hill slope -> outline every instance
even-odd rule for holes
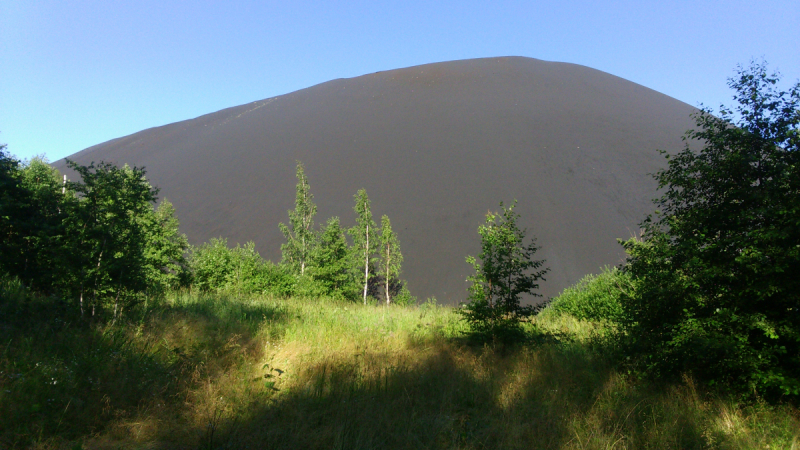
[[[175,204],[183,230],[194,244],[222,235],[232,242],[254,241],[263,257],[279,261],[282,237],[276,224],[288,221],[287,210],[294,208],[295,160],[304,162],[319,211],[317,222],[339,215],[346,227],[354,223],[353,194],[362,187],[368,190],[376,220],[388,213],[399,235],[406,263],[403,274],[415,295],[456,302],[465,298],[465,280],[470,271],[464,256],[479,252],[477,229],[488,210],[517,199],[522,222],[543,248],[536,256],[545,258],[552,269],[540,292],[552,295],[605,264],[619,264],[625,255],[615,238],[627,238],[637,230],[637,224],[651,211],[656,185],[649,175],[665,163],[655,149],[674,151],[682,148],[681,136],[691,125],[691,106],[637,84],[582,66],[517,57],[502,57],[437,63],[330,81],[309,88],[141,132],[94,146],[68,157],[83,164],[102,160],[147,167],[149,180]],[[63,170],[64,160],[54,165]]]

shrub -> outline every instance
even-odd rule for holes
[[[230,290],[247,293],[266,293],[282,296],[291,295],[295,289],[296,282],[293,276],[283,267],[262,259],[256,250],[253,242],[249,242],[243,246],[238,245],[234,248],[228,248],[226,239],[222,238],[218,239],[212,238],[209,242],[197,247],[192,247],[189,259],[189,264],[193,274],[193,285],[202,291],[217,291]]]
[[[400,289],[399,293],[394,295],[393,300],[393,304],[400,306],[411,306],[416,305],[418,301],[416,297],[411,294],[404,282]]]
[[[537,281],[543,278],[548,269],[542,267],[545,261],[531,259],[538,248],[533,239],[528,245],[524,244],[526,230],[519,228],[516,223],[519,215],[514,212],[516,202],[506,209],[501,201],[501,213],[487,213],[485,224],[480,226],[478,230],[481,237],[481,252],[478,257],[480,262],[474,257],[470,256],[465,260],[474,267],[476,273],[467,279],[472,283],[469,289],[469,300],[459,311],[469,325],[473,337],[480,339],[493,339],[501,341],[513,341],[522,339],[521,319],[534,313],[534,307],[520,305],[521,295],[541,296],[534,291],[539,287]]]
[[[621,297],[627,319],[624,324],[632,354],[647,372],[656,377],[675,377],[686,371],[698,379],[733,390],[772,396],[790,395],[800,399],[800,206],[800,82],[786,92],[776,91],[777,75],[768,75],[764,66],[755,64],[729,83],[739,104],[735,111],[724,109],[716,116],[706,109],[695,116],[698,129],[687,132],[686,140],[703,145],[698,152],[688,146],[676,155],[669,156],[669,166],[655,175],[665,194],[656,202],[663,213],[644,222],[642,240],[632,239],[624,243],[630,257],[624,270],[632,277],[636,290]]]
[[[615,268],[606,267],[599,275],[587,275],[575,285],[566,289],[547,306],[548,310],[555,313],[565,313],[579,319],[600,321],[619,322],[623,319],[623,310],[620,300],[622,293],[631,288],[630,275]]]

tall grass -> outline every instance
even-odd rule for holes
[[[800,448],[800,415],[792,405],[738,404],[704,391],[689,379],[670,385],[639,381],[622,372],[591,342],[604,325],[550,312],[525,326],[542,338],[529,345],[473,347],[461,338],[465,329],[453,309],[429,303],[410,308],[365,306],[326,299],[280,299],[267,296],[228,296],[179,293],[133,313],[127,322],[112,326],[82,322],[52,299],[31,298],[22,291],[4,290],[0,320],[0,448],[257,448],[292,449],[427,448],[460,449],[497,448],[589,449],[612,448]]]

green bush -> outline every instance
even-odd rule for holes
[[[306,274],[304,275],[295,275],[294,278],[296,280],[293,295],[303,298],[317,298],[322,297],[341,298],[339,291],[333,290],[329,290],[325,284],[316,279],[312,275]]]
[[[197,247],[192,247],[189,259],[189,265],[193,275],[193,286],[203,291],[236,291],[246,293],[266,293],[282,296],[291,295],[295,290],[296,280],[285,268],[263,260],[256,250],[253,242],[230,249],[227,245],[227,239],[221,238],[217,239],[213,238],[209,242]]]
[[[579,319],[600,321],[604,320],[617,323],[623,319],[623,310],[620,300],[622,293],[631,288],[630,275],[615,268],[610,269],[606,267],[599,275],[587,275],[575,285],[566,289],[547,306],[547,310],[556,313],[565,313]]]
[[[409,290],[404,283],[401,288],[399,293],[394,296],[392,300],[393,304],[400,306],[411,306],[416,305],[418,301],[416,297],[411,294]]]
[[[687,132],[686,141],[703,148],[695,150],[688,145],[678,154],[668,156],[668,167],[655,175],[664,195],[656,202],[661,213],[642,222],[643,237],[623,243],[630,256],[624,270],[631,276],[636,289],[620,298],[628,318],[623,325],[632,359],[653,377],[664,378],[689,373],[696,379],[734,391],[778,398],[785,395],[800,398],[800,225],[800,82],[786,92],[776,90],[777,75],[768,75],[764,64],[755,64],[729,81],[739,106],[713,114],[706,109],[695,116],[697,129]]]
[[[466,279],[473,284],[469,288],[469,301],[458,310],[470,328],[469,337],[482,341],[487,340],[510,342],[525,339],[521,324],[522,318],[533,315],[534,307],[519,305],[522,295],[542,296],[534,291],[540,287],[538,283],[549,269],[543,267],[545,260],[533,260],[532,257],[539,248],[535,244],[535,238],[525,245],[526,230],[517,226],[518,214],[514,212],[516,200],[508,209],[500,202],[501,213],[487,213],[485,224],[478,227],[478,232],[481,237],[481,252],[477,258],[468,255],[466,261],[475,269],[475,274]]]

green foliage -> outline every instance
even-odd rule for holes
[[[253,242],[230,249],[227,245],[227,239],[221,238],[217,239],[213,238],[209,242],[191,249],[189,264],[193,274],[193,286],[202,291],[230,291],[244,293],[267,293],[280,296],[287,296],[294,292],[296,283],[295,278],[284,266],[277,266],[268,261],[263,260],[256,250]]]
[[[611,322],[618,323],[623,320],[623,310],[620,298],[624,292],[630,292],[631,286],[630,275],[615,268],[604,268],[600,275],[587,275],[575,285],[566,289],[549,303],[546,309],[553,313],[563,313],[568,314],[578,319],[598,321],[605,320]]]
[[[215,291],[224,288],[228,283],[228,281],[234,271],[234,253],[227,247],[227,239],[223,238],[212,238],[209,242],[203,244],[198,247],[191,247],[188,260],[193,276],[192,285],[202,291]]]
[[[309,274],[318,287],[312,291],[321,296],[343,299],[356,297],[358,288],[349,269],[349,251],[343,230],[338,217],[330,218],[325,227],[319,235],[317,244],[310,259]],[[305,295],[312,294],[306,290]]]
[[[62,187],[56,171],[50,167],[44,159],[38,157],[17,166],[5,181],[10,183],[6,192],[2,208],[7,212],[3,213],[6,231],[6,239],[3,245],[4,267],[7,272],[18,277],[28,286],[36,290],[51,293],[63,267],[61,261],[64,230],[62,224],[66,211],[65,198],[61,191]]]
[[[20,185],[20,162],[7,152],[6,144],[0,144],[0,259],[3,269],[12,272],[19,272],[12,265],[17,263],[20,252],[19,248],[21,244],[20,229],[17,222],[23,217],[20,211],[20,201],[25,194]]]
[[[642,240],[632,239],[623,244],[630,255],[625,271],[633,278],[634,294],[621,296],[628,319],[625,324],[631,348],[644,368],[654,376],[675,376],[686,371],[705,381],[732,389],[770,395],[800,395],[800,215],[800,82],[787,91],[777,90],[778,76],[768,74],[764,64],[754,64],[729,81],[738,105],[734,110],[723,108],[716,117],[707,109],[695,116],[697,129],[689,131],[685,138],[689,144],[699,143],[703,149],[694,152],[688,145],[681,153],[668,158],[670,165],[655,176],[665,193],[657,202],[662,212],[657,218],[648,217],[643,224]]]
[[[290,225],[279,224],[287,242],[282,245],[282,265],[288,267],[295,276],[294,294],[304,297],[329,297],[339,299],[354,299],[360,296],[365,305],[368,297],[385,298],[388,304],[392,295],[399,294],[403,285],[398,277],[402,260],[396,235],[392,230],[388,218],[384,216],[380,235],[372,217],[370,202],[365,190],[361,189],[355,196],[356,225],[347,231],[353,241],[353,246],[349,248],[338,217],[331,218],[319,232],[315,232],[312,221],[317,212],[302,163],[298,162],[297,171],[298,184],[294,211],[289,211]],[[410,294],[404,296],[403,301],[410,301]]]
[[[353,242],[352,253],[352,270],[356,278],[363,287],[362,295],[363,303],[366,304],[370,279],[374,277],[375,273],[372,267],[375,261],[375,254],[378,246],[378,242],[375,223],[370,208],[370,202],[365,189],[360,189],[354,197],[355,203],[354,210],[356,214],[356,225],[348,230]]]
[[[68,165],[80,175],[80,181],[65,183],[58,174],[41,156],[21,164],[4,152],[0,152],[0,181],[3,185],[3,201],[0,205],[0,231],[4,238],[0,248],[0,270],[15,277],[37,294],[56,295],[78,304],[81,315],[89,308],[94,316],[96,310],[113,306],[115,317],[125,308],[141,300],[141,294],[147,291],[152,293],[176,286],[187,276],[182,254],[186,248],[186,237],[178,233],[178,223],[171,205],[165,201],[157,211],[152,210],[157,191],[146,181],[144,169],[115,166],[104,162],[82,166],[68,160]]]
[[[67,164],[81,176],[81,182],[67,182],[67,187],[78,195],[77,201],[66,203],[70,208],[64,220],[66,234],[69,238],[67,248],[69,255],[64,289],[73,290],[73,296],[79,297],[81,311],[84,311],[84,299],[91,305],[92,311],[112,301],[116,313],[121,306],[120,302],[135,302],[133,294],[144,291],[147,287],[147,279],[145,251],[147,236],[142,217],[151,212],[156,199],[157,189],[152,188],[146,180],[144,169],[126,167],[120,168],[105,162],[81,166],[67,159]]]
[[[418,303],[418,299],[414,296],[411,293],[405,284],[402,284],[399,292],[393,297],[392,301],[395,305],[404,307],[413,306]]]
[[[288,212],[290,219],[289,227],[280,222],[279,227],[287,242],[281,246],[282,254],[282,263],[288,266],[298,275],[304,275],[315,244],[316,237],[314,233],[313,219],[316,214],[317,208],[313,201],[313,196],[310,192],[310,187],[302,163],[298,162],[296,174],[297,178],[295,210]]]
[[[378,267],[378,275],[383,278],[385,299],[387,305],[391,303],[391,287],[393,283],[397,281],[400,273],[403,259],[397,235],[393,232],[389,218],[385,215],[382,215],[381,222],[380,245],[379,250],[380,258]]]
[[[146,232],[145,258],[146,262],[145,269],[147,273],[148,289],[158,293],[188,285],[191,275],[184,255],[188,248],[188,241],[185,235],[179,232],[179,223],[175,215],[175,207],[165,198],[156,209],[149,212],[142,217]]]
[[[500,203],[501,213],[487,213],[486,223],[478,228],[481,239],[481,252],[478,256],[480,263],[472,255],[466,258],[467,262],[472,265],[476,273],[467,279],[472,283],[469,289],[469,301],[459,311],[469,325],[474,335],[484,338],[493,338],[506,341],[519,339],[523,335],[519,320],[532,314],[534,309],[529,306],[521,306],[520,301],[523,294],[541,296],[534,291],[539,287],[538,283],[549,269],[540,269],[546,261],[531,259],[538,249],[533,238],[529,244],[524,244],[526,230],[519,228],[516,223],[519,215],[514,212],[516,201],[507,209]]]

